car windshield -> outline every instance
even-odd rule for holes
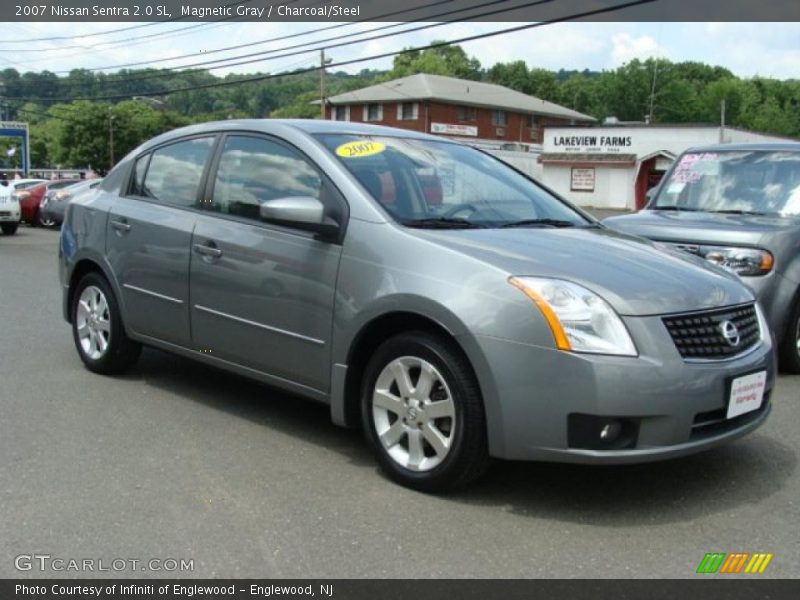
[[[654,202],[649,208],[657,210],[680,210],[746,214],[764,214],[786,216],[800,215],[800,152],[762,151],[726,151],[722,152],[690,152],[683,155],[662,186]]]
[[[443,228],[526,227],[559,227],[596,226],[595,222],[583,216],[568,205],[503,163],[473,148],[450,142],[408,138],[343,134],[326,134],[317,136],[321,143],[337,157],[367,191],[399,222],[410,227]]]

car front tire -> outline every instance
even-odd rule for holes
[[[101,274],[92,272],[86,275],[80,280],[74,292],[71,310],[73,338],[80,358],[89,370],[102,374],[114,374],[123,372],[135,364],[141,351],[141,346],[126,335],[117,302],[109,283]]]
[[[19,223],[4,223],[0,224],[0,228],[5,235],[14,235],[18,229]]]
[[[788,328],[784,339],[779,350],[780,366],[784,372],[792,374],[800,374],[800,297],[796,302],[789,319]]]
[[[367,366],[362,384],[362,417],[366,438],[373,448],[380,466],[391,479],[405,486],[425,492],[439,492],[464,486],[482,475],[489,464],[486,424],[481,393],[471,366],[458,347],[446,337],[421,331],[399,334],[384,342],[375,352]]]

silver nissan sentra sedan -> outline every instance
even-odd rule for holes
[[[134,365],[143,344],[169,351],[329,404],[333,422],[345,426],[362,426],[382,468],[394,480],[417,489],[436,491],[466,484],[483,473],[491,458],[593,463],[629,463],[677,457],[728,442],[759,427],[768,416],[775,369],[773,340],[753,294],[733,275],[701,259],[613,231],[496,158],[457,142],[413,132],[346,122],[247,120],[196,125],[166,133],[140,146],[120,162],[99,186],[68,206],[59,244],[64,313],[81,359],[90,370],[104,374],[118,373]]]

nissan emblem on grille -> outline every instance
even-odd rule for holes
[[[722,359],[736,355],[749,349],[758,344],[761,336],[756,310],[754,304],[749,304],[663,317],[664,322],[680,355],[685,359]]]
[[[740,344],[740,337],[738,329],[734,323],[729,320],[722,321],[719,326],[723,337],[730,346],[735,347]]]

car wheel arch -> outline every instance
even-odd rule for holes
[[[395,335],[412,331],[423,331],[447,338],[463,355],[473,370],[484,398],[486,394],[474,360],[481,360],[474,355],[474,349],[468,349],[463,342],[464,338],[460,336],[444,323],[427,315],[411,311],[391,311],[376,316],[364,323],[353,337],[348,349],[345,375],[338,394],[334,391],[331,400],[331,409],[336,423],[349,427],[359,427],[361,422],[360,405],[361,382],[371,355],[386,339]]]
[[[91,272],[96,272],[103,276],[110,285],[118,303],[124,314],[123,300],[118,287],[116,280],[102,264],[90,258],[85,257],[78,260],[70,271],[69,277],[66,310],[67,320],[71,323],[71,316],[70,312],[74,299],[74,295],[77,284],[87,274]]]

